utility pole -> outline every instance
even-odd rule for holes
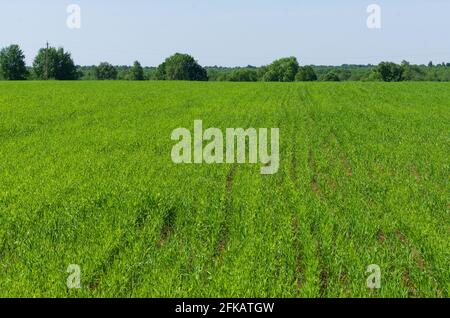
[[[49,45],[48,40],[46,44],[45,57],[44,74],[44,79],[47,80],[48,80],[48,53]]]

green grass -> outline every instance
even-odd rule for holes
[[[318,83],[310,84],[147,82],[0,82],[0,297],[395,297],[449,297],[450,233],[449,179],[450,129],[450,84],[428,83]],[[202,119],[204,127],[280,128],[280,171],[274,175],[261,175],[259,165],[174,165],[171,160],[171,131],[179,126],[193,130],[194,119]],[[82,289],[68,291],[66,284],[68,264],[80,264]],[[382,289],[368,290],[366,267],[377,263],[382,269]]]

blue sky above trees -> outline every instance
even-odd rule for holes
[[[135,0],[128,1],[114,0],[74,0],[70,1],[52,0],[24,0],[16,1],[0,0],[0,47],[16,43],[25,51],[28,66],[39,49],[48,40],[52,46],[62,46],[71,52],[77,64],[90,65],[105,61],[115,64],[131,64],[135,60],[141,61],[143,65],[156,66],[174,52],[184,52],[195,56],[202,65],[238,66],[267,64],[277,58],[285,56],[297,56],[301,64],[320,64],[335,65],[347,63],[375,64],[383,60],[399,61],[406,59],[413,63],[450,62],[450,0],[398,0],[394,1],[360,0],[318,0],[314,1],[300,0]],[[366,7],[372,3],[380,4],[382,9],[382,29],[371,30],[366,27]],[[82,24],[80,30],[69,30],[66,25],[66,7],[72,3],[79,4],[82,10]]]

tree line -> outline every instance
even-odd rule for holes
[[[260,81],[269,82],[320,81],[334,82],[339,81],[383,81],[388,82],[411,81],[450,81],[450,63],[435,65],[431,62],[427,65],[414,65],[404,60],[401,64],[390,62],[382,62],[377,65],[301,66],[296,57],[288,57],[279,59],[266,66],[257,67],[253,66],[229,68],[216,66],[208,67],[203,67],[190,55],[177,53],[168,58],[157,67],[144,67],[136,60],[132,66],[115,66],[106,62],[91,66],[79,66],[74,63],[70,53],[61,48],[49,47],[41,48],[35,58],[31,67],[27,67],[25,63],[25,55],[18,45],[11,45],[0,50],[0,79],[9,80],[172,80],[211,81],[254,82]]]

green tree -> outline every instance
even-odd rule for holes
[[[256,82],[258,79],[258,75],[256,70],[247,68],[242,68],[244,69],[237,69],[232,71],[229,75],[227,79],[228,81],[237,82]]]
[[[0,72],[6,80],[25,80],[28,73],[25,64],[25,57],[22,51],[18,45],[11,45],[8,47],[3,48],[0,52]]]
[[[412,65],[408,62],[406,61],[402,61],[401,65],[402,71],[402,79],[408,81],[417,81],[424,80],[425,74],[417,65]]]
[[[324,75],[323,80],[323,81],[332,82],[336,82],[340,81],[340,79],[336,72],[333,70],[330,71]]]
[[[390,62],[381,62],[375,69],[375,71],[383,81],[388,82],[395,82],[402,81],[403,79],[403,69],[400,65]]]
[[[314,70],[311,66],[303,66],[305,67],[300,67],[298,72],[296,75],[295,80],[298,81],[315,81],[317,80],[317,76]]]
[[[135,61],[132,67],[129,72],[129,79],[132,80],[140,80],[138,81],[144,80],[144,71],[141,65],[138,61]]]
[[[288,58],[283,58],[275,61],[267,67],[267,71],[265,73],[263,77],[263,81],[270,82],[293,82],[295,79],[295,77],[299,70],[299,63],[295,57],[286,57]]]
[[[106,62],[102,62],[96,67],[95,72],[96,79],[101,80],[113,80],[117,79],[118,72],[116,68],[112,65]]]
[[[37,79],[45,79],[68,80],[75,80],[79,78],[80,74],[75,65],[70,53],[69,52],[65,52],[63,48],[55,48],[51,47],[47,49],[45,48],[40,49],[33,63],[33,70],[35,75]]]
[[[208,81],[207,70],[200,66],[197,62],[191,55],[177,53],[172,56],[168,58],[160,65],[158,67],[156,75],[156,79],[161,80],[177,80],[200,81]]]
[[[349,80],[352,76],[352,72],[349,69],[343,68],[337,72],[337,74],[339,77],[340,81],[345,81]]]

